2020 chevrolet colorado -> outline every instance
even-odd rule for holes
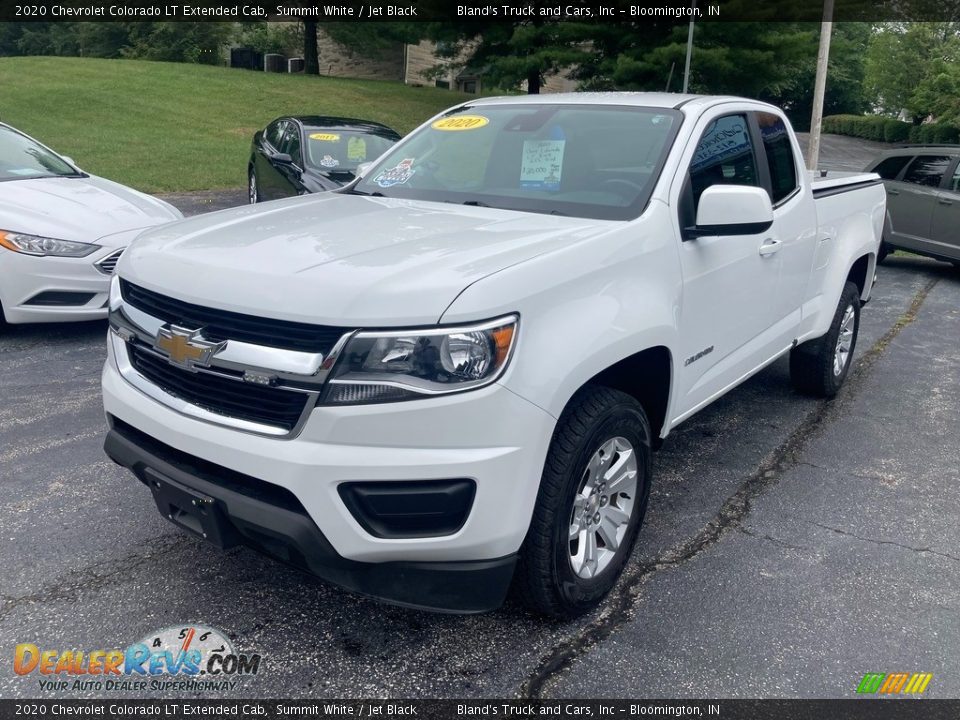
[[[614,584],[629,555],[645,512],[651,480],[650,452],[677,424],[787,352],[793,381],[801,391],[828,396],[837,392],[851,365],[862,303],[870,296],[885,207],[883,186],[870,174],[813,179],[804,171],[795,136],[781,110],[759,102],[729,97],[613,93],[494,98],[471,101],[433,118],[398,144],[344,191],[217,212],[147,231],[123,254],[112,289],[109,352],[103,375],[108,454],[150,487],[159,510],[176,524],[223,546],[245,543],[352,590],[405,605],[460,612],[486,611],[502,603],[511,580],[532,607],[557,616],[576,615],[595,605]]]

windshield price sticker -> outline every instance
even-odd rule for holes
[[[313,133],[309,135],[309,139],[316,140],[326,142],[338,142],[340,139],[340,135],[333,133]]]
[[[348,139],[347,148],[347,159],[350,161],[361,162],[365,160],[367,156],[365,139],[358,137],[352,137]]]
[[[558,191],[560,187],[565,142],[564,140],[525,140],[523,147],[520,181],[521,188]]]
[[[445,131],[461,131],[478,129],[488,124],[489,120],[487,117],[476,115],[460,115],[452,117],[444,118],[435,121],[431,126],[433,129]]]

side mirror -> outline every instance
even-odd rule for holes
[[[359,163],[356,169],[355,174],[356,178],[361,178],[365,176],[367,172],[372,166],[373,162]]]
[[[63,160],[67,162],[69,164],[74,167],[77,167],[75,162],[71,157],[67,156],[61,156]]]
[[[270,157],[271,161],[281,164],[293,164],[293,159],[289,154],[285,153],[276,153]]]
[[[684,240],[691,240],[705,236],[758,234],[767,230],[773,224],[773,210],[770,198],[766,190],[757,187],[736,185],[715,185],[705,189],[700,196],[695,227],[684,228]]]

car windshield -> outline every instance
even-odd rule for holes
[[[396,139],[354,129],[307,127],[305,131],[307,152],[306,161],[308,165],[322,172],[353,172],[359,164],[374,160],[395,144]]]
[[[0,181],[48,177],[69,176],[77,176],[77,171],[59,157],[23,135],[7,128],[0,126]]]
[[[384,157],[353,189],[355,193],[476,205],[540,213],[621,220],[637,217],[644,209],[681,120],[680,112],[670,109],[618,106],[503,104],[459,108],[424,127]]]

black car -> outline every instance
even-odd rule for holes
[[[392,129],[379,123],[347,118],[319,116],[289,116],[276,119],[254,135],[248,169],[248,195],[250,204],[285,197],[334,189],[354,180],[357,165],[375,159],[400,139],[400,135]]]

